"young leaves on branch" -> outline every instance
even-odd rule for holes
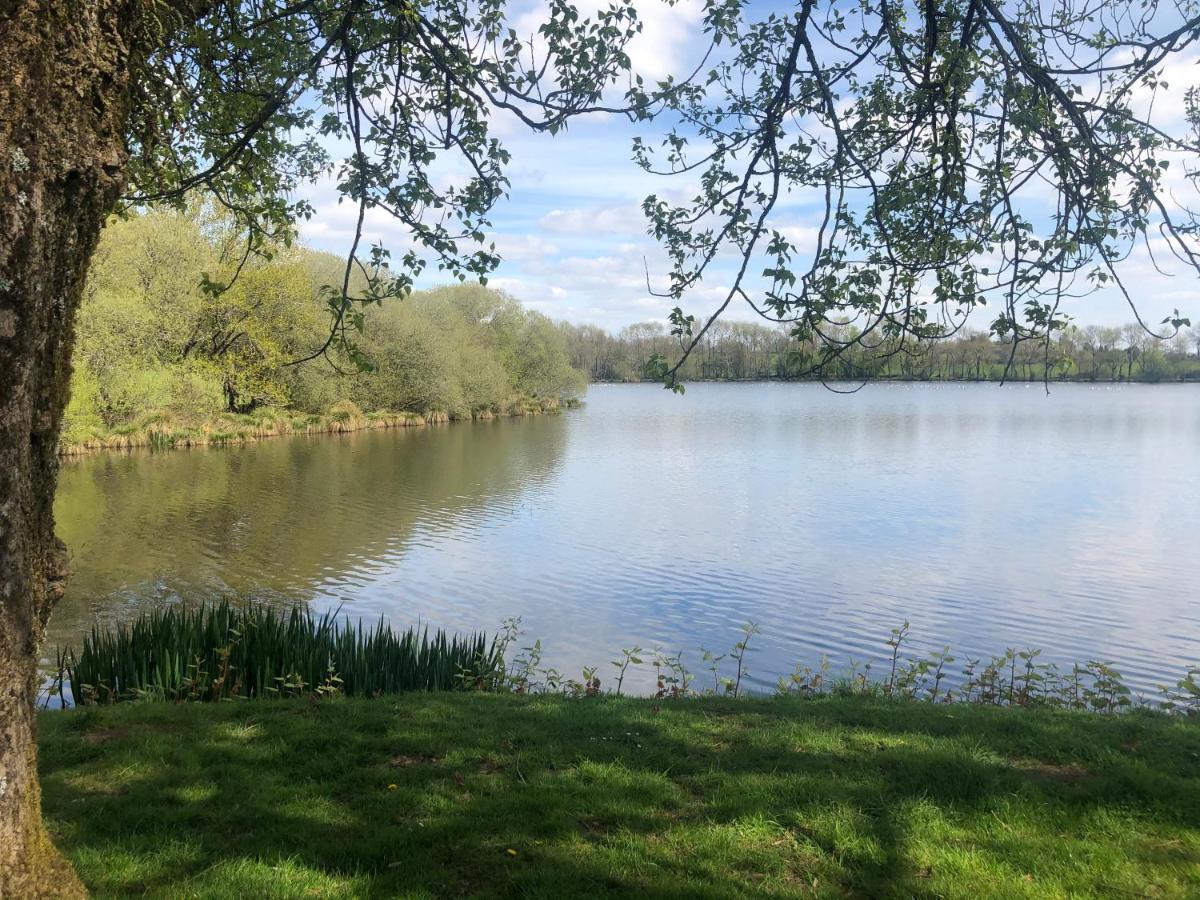
[[[769,320],[790,323],[801,340],[816,339],[823,349],[812,365],[818,374],[852,345],[884,357],[959,331],[974,309],[992,305],[991,331],[1013,342],[1047,341],[1067,323],[1062,302],[1104,287],[1136,305],[1127,285],[1130,257],[1144,248],[1155,266],[1173,258],[1185,272],[1199,267],[1194,180],[1184,173],[1198,150],[1196,90],[1186,92],[1187,116],[1167,101],[1164,66],[1194,58],[1200,23],[1196,4],[1139,4],[1128,0],[861,0],[851,3],[811,0],[757,18],[737,0],[710,0],[704,26],[724,53],[705,75],[681,86],[667,98],[676,124],[658,148],[636,141],[633,155],[644,168],[696,186],[692,198],[678,203],[650,195],[643,207],[671,265],[664,296],[680,302],[704,277],[720,285],[721,297],[662,375],[669,386],[713,322],[738,300]],[[1177,330],[1179,315],[1163,323]]]
[[[444,0],[418,4],[401,0],[218,0],[169,4],[146,28],[160,29],[138,90],[129,142],[130,205],[167,201],[182,204],[190,191],[202,190],[236,213],[255,242],[287,242],[297,222],[315,213],[309,202],[293,199],[300,184],[326,178],[355,211],[343,278],[327,291],[332,325],[328,340],[309,356],[339,351],[353,356],[353,333],[362,322],[353,309],[410,293],[414,279],[430,262],[453,278],[484,280],[500,261],[487,237],[490,208],[507,192],[509,153],[493,134],[495,121],[508,117],[533,130],[555,133],[581,112],[604,111],[642,119],[661,101],[630,75],[626,47],[642,26],[631,0],[617,0],[588,18],[566,0],[552,0],[537,34],[519,34],[511,25],[505,0],[466,4]],[[361,258],[365,221],[381,211],[397,221],[402,265],[392,268],[382,247]]]

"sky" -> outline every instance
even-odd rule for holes
[[[664,321],[672,303],[651,294],[646,285],[665,290],[669,269],[664,252],[647,232],[641,202],[650,193],[676,197],[690,189],[683,180],[645,174],[631,159],[631,143],[636,134],[656,144],[665,126],[651,122],[635,125],[615,116],[597,115],[573,121],[567,131],[555,136],[532,134],[513,119],[493,120],[492,130],[512,154],[509,195],[494,208],[490,235],[504,261],[488,283],[512,294],[526,306],[558,320],[599,325],[613,331],[638,321]],[[634,69],[650,80],[693,70],[708,45],[702,32],[701,3],[689,0],[672,5],[645,0],[638,7],[645,28],[629,49]],[[1123,270],[1140,313],[1153,324],[1177,309],[1200,321],[1200,305],[1195,273],[1160,274],[1145,247],[1136,251]],[[307,187],[301,194],[315,207],[315,215],[301,226],[301,241],[314,248],[345,254],[351,242],[356,208],[339,202],[332,178]],[[1078,324],[1121,325],[1134,318],[1125,300],[1112,290],[1063,304]],[[1168,64],[1169,93],[1154,100],[1158,123],[1182,120],[1184,89],[1198,80],[1195,56]],[[712,311],[724,296],[731,271],[720,265],[685,298],[684,310],[701,318]],[[791,235],[811,233],[819,223],[818,206],[791,199],[773,224]],[[368,215],[364,239],[396,249],[410,244],[402,226],[380,211]],[[524,35],[535,32],[543,8],[537,2],[516,2],[516,29]],[[730,319],[757,320],[751,308],[734,306],[726,313]],[[417,284],[428,288],[445,281],[444,274],[430,269]],[[1183,165],[1169,172],[1182,190]],[[1161,266],[1169,256],[1161,245],[1154,256]],[[973,322],[980,330],[987,326],[983,314]]]

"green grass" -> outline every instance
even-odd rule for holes
[[[1200,896],[1200,725],[1144,711],[1118,716],[881,701],[857,698],[653,701],[440,693],[371,700],[330,699],[193,705],[133,704],[42,714],[41,760],[46,816],[58,841],[96,896],[241,897],[627,896],[632,897],[953,897]]]

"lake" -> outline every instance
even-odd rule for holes
[[[520,616],[529,639],[541,638],[547,663],[576,676],[582,664],[599,664],[606,687],[622,646],[681,650],[704,685],[700,647],[727,651],[748,619],[762,625],[748,660],[754,686],[764,690],[797,662],[884,660],[889,629],[910,620],[915,653],[951,645],[958,659],[1002,653],[1005,647],[1040,647],[1046,660],[1113,660],[1135,689],[1149,692],[1200,659],[1200,389],[1188,385],[1058,386],[971,384],[874,384],[847,396],[810,384],[695,384],[681,398],[653,385],[594,385],[583,408],[555,416],[272,440],[240,447],[99,455],[64,462],[57,505],[60,533],[72,551],[73,580],[49,627],[52,645],[74,641],[95,622],[117,623],[159,603],[237,593],[340,609],[352,615],[465,630],[495,630],[506,616]]]

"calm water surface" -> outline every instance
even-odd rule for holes
[[[736,641],[738,624],[753,618],[765,629],[749,662],[755,683],[765,688],[797,661],[881,660],[889,628],[911,620],[918,652],[950,643],[962,658],[1035,645],[1051,660],[1115,660],[1136,688],[1147,691],[1200,659],[1200,389],[1193,386],[1041,387],[980,385],[874,385],[847,397],[811,384],[703,385],[679,397],[650,385],[592,387],[585,408],[559,416],[271,441],[239,448],[96,456],[64,464],[58,501],[59,527],[73,554],[74,580],[51,625],[53,643],[70,642],[97,621],[111,624],[173,599],[231,593],[302,599],[357,615],[473,631],[519,615],[529,636],[543,639],[547,662],[574,673],[585,663],[603,664],[632,644],[684,651],[697,670],[701,646],[722,650]]]

